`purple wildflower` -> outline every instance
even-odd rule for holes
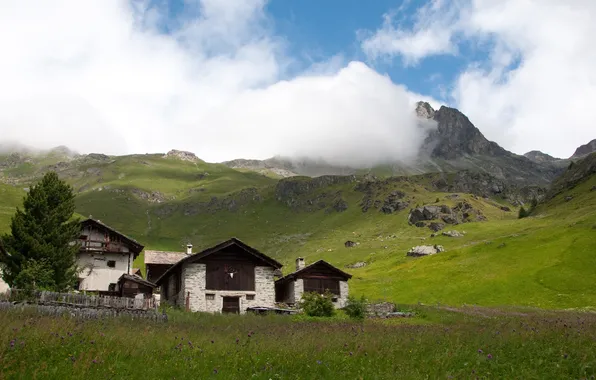
[[[11,348],[13,348],[15,344],[15,340],[11,340],[10,343]]]
[[[483,352],[483,350],[482,349],[478,349],[478,353],[482,354]]]
[[[353,352],[349,352],[349,355],[352,356],[353,354]]]
[[[213,339],[212,341],[211,339],[211,343],[214,343]]]
[[[218,372],[217,368],[214,368],[213,373],[215,374],[219,373]]]
[[[322,364],[322,361],[320,360],[315,361],[318,363],[316,364],[320,364],[318,365]]]
[[[237,337],[236,342],[237,345],[239,343],[239,339]]]
[[[489,353],[487,356],[487,359],[490,359],[488,360],[492,359],[492,354]]]
[[[91,342],[90,340],[90,344],[94,344],[95,343],[93,339]]]
[[[92,362],[95,364],[97,363],[97,360],[95,359],[94,358]]]

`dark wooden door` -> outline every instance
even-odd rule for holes
[[[222,312],[225,313],[234,313],[238,314],[240,312],[239,297],[223,297],[223,305]]]

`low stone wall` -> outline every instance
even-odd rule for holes
[[[34,312],[39,314],[58,317],[67,316],[84,319],[124,318],[131,319],[141,319],[162,322],[167,322],[168,319],[167,314],[157,312],[154,310],[134,310],[107,308],[93,308],[74,306],[69,306],[46,304],[16,303],[4,301],[0,301],[0,311],[23,312]]]

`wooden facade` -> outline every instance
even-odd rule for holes
[[[302,293],[311,292],[322,294],[329,292],[336,298],[346,298],[347,295],[342,294],[342,283],[346,283],[352,276],[345,272],[322,260],[320,260],[306,267],[299,268],[294,272],[279,279],[275,282],[276,302],[281,302],[294,304],[300,300]],[[301,287],[296,286],[296,282],[301,282]]]
[[[151,298],[153,294],[154,289],[156,286],[152,283],[145,280],[139,277],[125,274],[121,276],[120,280],[118,282],[118,292],[120,297],[136,298],[139,294],[143,294],[143,298]]]

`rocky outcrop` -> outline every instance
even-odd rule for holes
[[[446,205],[428,205],[410,210],[408,217],[409,224],[418,227],[429,227],[432,231],[436,232],[444,228],[446,224],[456,224],[470,222],[487,220],[481,211],[476,209],[468,201],[461,201],[451,208]],[[436,221],[427,225],[428,221]]]
[[[443,232],[442,233],[443,236],[452,237],[463,237],[464,235],[465,234],[458,231],[454,230],[452,230]]]
[[[534,150],[524,154],[524,156],[534,162],[543,164],[546,163],[550,163],[555,162],[560,160],[562,159],[556,158],[540,151]]]
[[[394,212],[400,211],[405,209],[409,206],[409,202],[402,200],[405,196],[405,193],[398,191],[393,191],[384,201],[382,208],[381,206],[381,211],[386,214],[390,214]]]
[[[573,155],[572,154],[571,158],[574,159],[580,158],[592,153],[596,152],[596,138],[588,143],[577,148]]]
[[[166,153],[164,157],[167,158],[176,158],[185,161],[196,162],[200,161],[198,157],[193,153],[192,152],[184,151],[173,149]]]
[[[434,246],[425,245],[423,246],[417,246],[413,247],[407,252],[407,256],[416,257],[432,255],[445,251],[442,245],[432,245]]]
[[[352,269],[356,269],[361,268],[366,266],[368,264],[365,262],[356,262],[356,263],[348,265],[345,267]]]
[[[130,191],[136,196],[148,202],[153,203],[161,203],[165,201],[166,199],[164,195],[160,192],[158,191],[154,191],[148,192],[135,188]]]
[[[242,207],[252,203],[262,202],[262,197],[256,188],[247,188],[240,191],[221,198],[214,196],[209,201],[187,202],[181,205],[169,203],[155,209],[154,213],[161,217],[170,215],[180,210],[186,216],[192,216],[202,214],[213,214],[224,211],[233,212],[239,211]]]

